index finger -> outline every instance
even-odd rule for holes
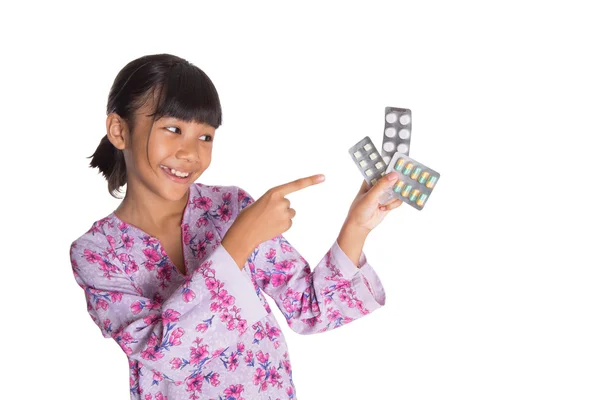
[[[307,177],[298,179],[285,184],[280,185],[273,188],[273,190],[285,196],[288,194],[298,191],[305,188],[322,182],[325,180],[325,176],[321,174],[311,176]]]

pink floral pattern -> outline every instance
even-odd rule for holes
[[[197,183],[191,186],[181,226],[186,275],[181,274],[172,263],[158,239],[119,219],[114,213],[93,223],[87,232],[72,243],[70,253],[74,278],[84,291],[89,315],[105,337],[114,339],[129,358],[130,398],[148,400],[204,399],[235,400],[264,399],[296,399],[287,344],[264,296],[269,295],[286,318],[288,326],[297,333],[312,334],[337,328],[371,312],[386,303],[382,284],[363,253],[358,266],[353,265],[336,242],[312,271],[305,259],[280,235],[257,246],[241,271],[220,242],[240,211],[255,201],[243,189],[233,186],[209,186]]]

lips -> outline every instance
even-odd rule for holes
[[[170,168],[161,165],[161,169],[165,174],[168,178],[177,183],[187,184],[191,179],[193,175],[191,172],[186,176],[183,177],[175,175]]]
[[[161,165],[160,167],[171,174],[172,175],[177,176],[183,178],[185,178],[192,174],[192,171],[185,171],[180,169],[174,168],[169,167]]]

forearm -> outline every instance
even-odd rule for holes
[[[360,257],[365,242],[369,232],[363,229],[354,226],[346,221],[340,231],[337,241],[340,248],[357,267],[359,262]]]

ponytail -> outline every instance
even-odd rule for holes
[[[90,165],[91,168],[98,168],[108,182],[108,190],[112,197],[118,198],[114,193],[121,193],[120,188],[127,183],[126,165],[123,154],[123,152],[115,147],[109,140],[106,134],[101,140],[94,154],[87,158],[92,158]]]

